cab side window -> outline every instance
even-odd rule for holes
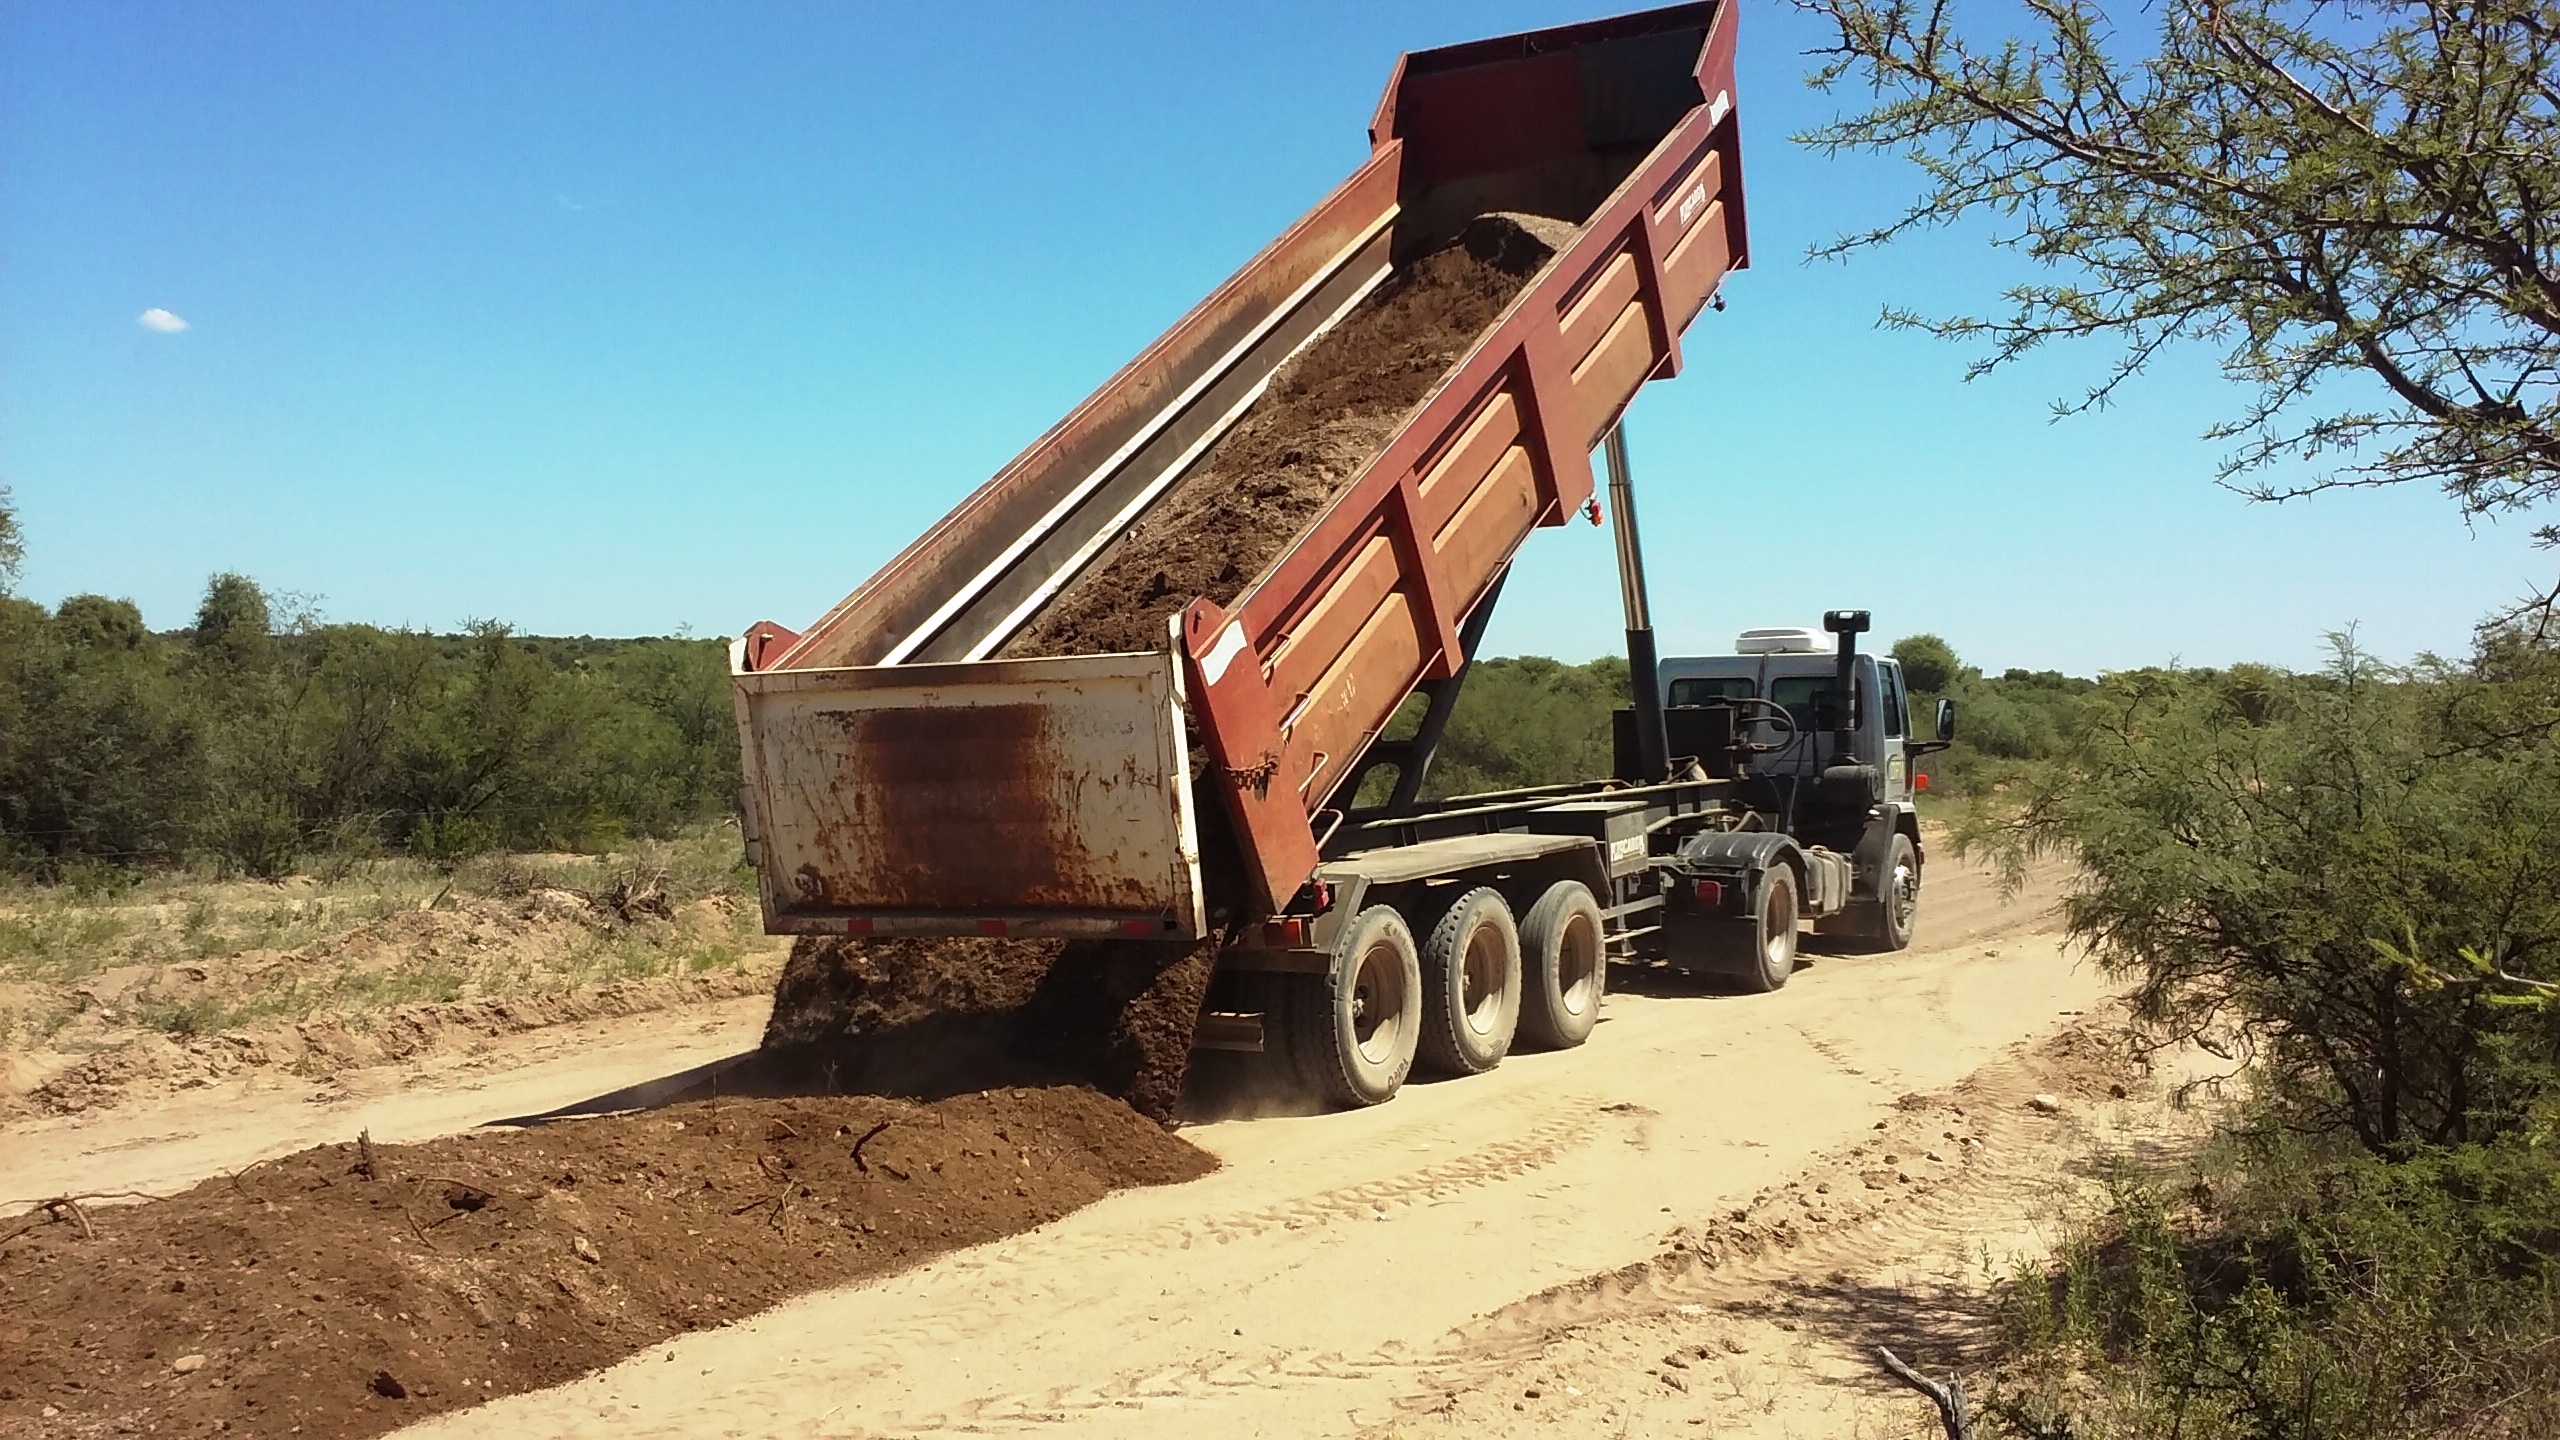
[[[1898,665],[1888,662],[1877,666],[1882,690],[1881,712],[1887,738],[1901,738],[1909,732],[1904,694]]]
[[[1837,719],[1830,714],[1837,693],[1831,675],[1775,676],[1770,683],[1770,701],[1787,711],[1799,733],[1807,733],[1824,728]]]

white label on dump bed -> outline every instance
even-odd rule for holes
[[[1613,865],[1644,855],[1646,849],[1646,838],[1641,835],[1617,839],[1610,842],[1609,851],[1609,862]]]
[[[1202,670],[1206,683],[1214,685],[1219,682],[1225,670],[1246,648],[1246,642],[1239,623],[1232,621],[1224,629],[1210,651],[1202,660]]]
[[[1685,226],[1692,223],[1707,204],[1707,190],[1702,182],[1691,190],[1682,200],[1679,211],[1681,224]]]

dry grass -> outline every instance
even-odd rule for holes
[[[446,872],[402,858],[361,859],[272,883],[173,873],[120,883],[106,876],[58,886],[0,885],[0,1051],[95,1052],[154,1034],[184,1038],[324,1014],[353,1021],[418,1002],[497,998],[724,969],[771,948],[757,925],[751,875],[739,862],[735,830],[719,827],[603,856],[498,855]]]

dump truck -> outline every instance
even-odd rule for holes
[[[1195,1044],[1262,1053],[1297,1085],[1340,1105],[1391,1098],[1415,1064],[1459,1075],[1493,1067],[1514,1044],[1572,1047],[1592,1033],[1613,959],[1721,968],[1762,989],[1784,983],[1800,921],[1843,922],[1874,910],[1900,835],[1916,894],[1919,836],[1882,790],[1895,765],[1862,730],[1855,620],[1837,615],[1840,689],[1775,712],[1761,695],[1666,705],[1653,645],[1622,417],[1641,385],[1679,373],[1682,335],[1747,259],[1730,0],[1710,1],[1404,55],[1372,120],[1369,159],[1145,351],[827,614],[801,632],[763,621],[736,640],[731,657],[744,764],[742,826],[769,932],[801,936],[1046,938],[1095,944],[1207,946],[1217,957]],[[1042,614],[1162,520],[1183,483],[1312,348],[1417,261],[1461,245],[1515,248],[1538,235],[1518,290],[1275,557],[1217,597],[1171,595],[1143,645],[1111,653],[1020,654]],[[1612,776],[1498,794],[1426,799],[1427,771],[1514,556],[1533,533],[1583,515],[1614,522],[1634,686]],[[1829,729],[1791,752],[1775,732]]]

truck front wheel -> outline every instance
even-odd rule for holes
[[[1466,893],[1438,920],[1422,950],[1423,1016],[1418,1055],[1430,1070],[1450,1076],[1472,1075],[1493,1069],[1510,1049],[1520,1016],[1522,971],[1520,937],[1507,902],[1497,890],[1481,886]]]
[[[1300,1081],[1319,1097],[1337,1106],[1370,1106],[1395,1096],[1411,1069],[1421,1028],[1423,987],[1418,953],[1410,927],[1392,906],[1372,906],[1355,917],[1335,949],[1329,975],[1295,977],[1285,1040]]]
[[[1588,886],[1568,879],[1551,885],[1518,924],[1523,968],[1523,996],[1517,1033],[1530,1044],[1545,1049],[1571,1048],[1585,1042],[1597,1022],[1606,986],[1605,917]]]
[[[1893,837],[1879,880],[1881,893],[1876,904],[1874,940],[1877,949],[1890,952],[1906,949],[1912,941],[1920,883],[1920,867],[1916,849],[1908,836],[1898,832]]]

